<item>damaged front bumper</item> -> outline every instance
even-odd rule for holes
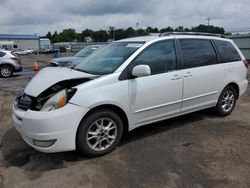
[[[76,150],[76,145],[75,140],[77,132],[78,127],[81,121],[84,116],[88,111],[88,109],[74,104],[68,103],[67,105],[59,109],[52,111],[38,111],[28,110],[26,111],[19,108],[14,104],[12,110],[13,108],[13,117],[14,125],[17,130],[21,135],[25,142],[37,150],[48,153],[67,151]]]

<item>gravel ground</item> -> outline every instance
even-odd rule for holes
[[[32,74],[27,75],[23,74],[9,79],[0,79],[0,188],[5,187],[43,187],[47,188],[52,187],[134,187],[169,187],[173,188],[178,187],[198,188],[205,187],[221,187],[232,188],[239,187],[246,188],[250,187],[250,91],[249,87],[247,93],[242,96],[237,105],[235,110],[230,116],[223,118],[214,117],[209,111],[202,111],[160,122],[136,129],[123,138],[122,143],[110,154],[97,158],[91,159],[83,158],[76,152],[69,152],[53,154],[45,154],[34,150],[22,141],[19,135],[13,127],[11,117],[11,106],[15,97],[16,92],[22,90],[30,79]],[[27,62],[25,66],[25,71],[30,69],[31,65]],[[31,58],[38,58],[38,55]],[[24,57],[28,59],[32,57]]]

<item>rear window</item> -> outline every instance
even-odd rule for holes
[[[219,53],[221,58],[222,63],[229,62],[237,61],[241,60],[241,58],[239,54],[233,45],[229,42],[228,41],[214,40],[214,42]]]
[[[217,63],[217,58],[216,53],[213,47],[211,42],[209,40],[197,39],[180,39],[180,45],[182,53],[183,61],[183,68],[190,68],[194,67],[205,66],[215,64]]]
[[[16,54],[13,52],[11,52],[12,55],[16,57],[18,57],[17,54]]]
[[[0,51],[0,57],[3,57],[6,53]]]

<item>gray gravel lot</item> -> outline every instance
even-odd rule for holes
[[[246,188],[250,187],[250,87],[238,102],[235,110],[230,116],[223,118],[214,117],[209,111],[202,111],[142,127],[133,131],[123,138],[122,143],[110,154],[97,158],[91,159],[83,158],[76,152],[69,152],[53,154],[46,154],[36,151],[24,143],[12,125],[11,112],[11,106],[15,97],[16,92],[22,90],[30,79],[32,74],[27,75],[23,74],[9,79],[0,79],[0,188],[5,187],[96,187],[186,187],[194,188],[209,187],[221,187],[232,188],[239,187]],[[30,71],[33,67],[27,61],[24,71]],[[44,56],[44,66],[48,58]],[[39,56],[31,56],[33,58],[42,58]],[[31,57],[23,57],[27,59]]]

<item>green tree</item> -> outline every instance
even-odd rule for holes
[[[126,38],[129,37],[135,36],[136,32],[132,27],[129,27],[125,30],[124,30]]]
[[[225,34],[225,32],[224,28],[218,27],[211,25],[209,26],[201,24],[199,26],[193,27],[192,27],[191,31],[198,32],[205,32],[214,33],[221,34]]]
[[[99,42],[106,42],[109,38],[109,33],[108,35],[107,31],[103,30],[98,30],[100,31],[93,32],[93,37],[94,41]]]
[[[131,27],[129,27],[125,29],[115,29],[114,33],[115,39],[116,40],[131,37],[148,35],[148,33],[169,32],[173,31],[180,32],[208,32],[212,33],[225,34],[225,32],[224,28],[211,25],[209,26],[201,24],[200,25],[193,27],[189,28],[185,28],[182,26],[176,27],[178,28],[173,28],[169,26],[165,28],[160,29],[156,28],[148,27],[145,29],[138,29],[136,30]],[[90,29],[86,29],[84,30],[80,33],[76,33],[75,29],[69,28],[64,30],[60,33],[59,34],[56,30],[52,35],[50,31],[44,36],[42,37],[46,37],[50,39],[52,43],[59,42],[71,42],[76,40],[80,42],[84,42],[86,37],[91,37],[94,41],[99,42],[105,42],[109,39],[113,38],[113,30],[109,30],[109,31],[102,30],[94,31]]]
[[[153,28],[149,26],[146,28],[146,31],[149,33],[158,33],[159,32],[158,28]]]
[[[62,31],[63,32],[59,34],[61,39],[64,40],[59,42],[64,42],[62,41],[67,42],[71,42],[75,40],[76,40],[76,33],[75,29],[69,28],[70,29],[65,29]]]
[[[45,37],[51,40],[52,41],[53,41],[53,37],[50,31],[46,34],[46,36]]]
[[[182,32],[184,31],[184,27],[182,26],[180,26],[174,29],[176,30],[173,31]]]
[[[162,33],[165,32],[170,32],[175,30],[173,28],[168,26],[167,28],[163,28],[159,31]]]

